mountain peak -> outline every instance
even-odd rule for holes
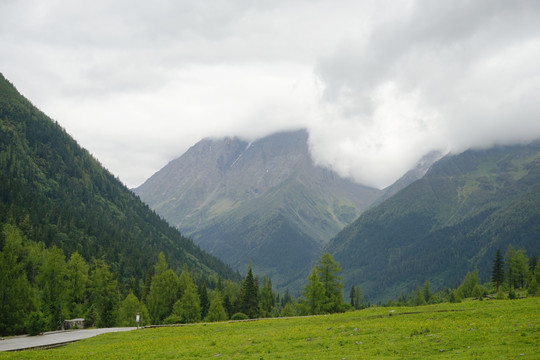
[[[313,163],[308,146],[308,134],[305,130],[278,133],[250,142],[238,138],[204,139],[193,146],[180,157],[172,161],[134,191],[157,212],[184,233],[190,235],[200,246],[242,270],[249,260],[253,261],[255,269],[275,277],[274,282],[279,286],[290,282],[290,278],[298,275],[299,265],[308,265],[317,256],[321,246],[368,207],[381,194],[380,190],[357,184]],[[285,258],[282,253],[285,248],[291,253]],[[288,259],[288,264],[283,263],[284,258]]]

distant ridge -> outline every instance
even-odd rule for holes
[[[428,279],[434,289],[457,285],[466,273],[476,268],[486,282],[497,248],[504,252],[510,244],[517,249],[524,248],[531,257],[540,254],[540,142],[536,141],[528,145],[500,146],[485,150],[470,150],[458,155],[447,155],[433,165],[424,177],[414,182],[385,201],[362,214],[359,218],[333,238],[326,248],[342,266],[346,286],[360,285],[366,298],[375,301],[396,298],[400,293],[405,295]]]

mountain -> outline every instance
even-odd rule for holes
[[[189,235],[203,248],[240,270],[244,270],[247,263],[252,260],[254,272],[268,275],[277,288],[294,287],[299,281],[303,284],[312,261],[319,256],[323,245],[346,225],[351,222],[381,194],[380,190],[360,185],[339,176],[335,173],[314,164],[309,154],[307,131],[301,130],[276,134],[251,142],[247,142],[237,138],[213,139],[203,139],[180,157],[172,161],[134,191],[152,208],[184,233]]]
[[[436,288],[456,285],[464,276],[466,272],[477,268],[487,282],[496,249],[505,251],[510,243],[515,248],[522,248],[532,255],[537,255],[540,249],[540,141],[522,146],[501,146],[486,150],[470,150],[458,155],[449,155],[436,162],[425,175],[383,202],[367,211],[329,242],[327,249],[342,266],[346,286],[359,284],[367,298],[374,301],[386,299],[410,292],[413,288],[427,280]]]
[[[180,270],[185,262],[199,276],[234,278],[238,276],[231,268],[213,256],[203,251],[163,220],[73,140],[60,126],[36,108],[26,99],[0,73],[0,225],[10,223],[20,228],[28,239],[61,248],[67,257],[76,250],[88,260],[104,258],[123,283],[133,278],[142,279],[150,266],[156,263],[159,252],[163,251],[171,268]]]

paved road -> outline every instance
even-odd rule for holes
[[[52,346],[72,342],[106,333],[115,332],[128,331],[136,329],[135,327],[123,327],[121,328],[84,329],[79,330],[61,331],[46,333],[44,335],[36,336],[24,336],[12,337],[0,340],[0,351],[9,351]]]

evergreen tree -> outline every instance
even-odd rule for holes
[[[509,277],[509,281],[513,287],[517,288],[521,288],[525,287],[529,280],[530,275],[529,271],[528,260],[524,250],[521,249],[516,251],[512,251],[509,256],[507,266],[508,264],[509,273],[512,277]]]
[[[158,260],[154,266],[154,273],[155,275],[159,275],[168,270],[168,265],[163,252],[160,252],[158,255]]]
[[[219,291],[215,291],[212,296],[208,313],[204,320],[210,322],[224,321],[228,319],[228,317],[223,305],[220,293]]]
[[[425,305],[426,303],[422,289],[421,289],[419,285],[413,293],[409,300],[410,305],[412,306],[416,306]]]
[[[457,295],[462,299],[470,297],[475,297],[482,296],[482,290],[480,287],[478,280],[478,270],[467,273],[462,283],[457,290]]]
[[[304,302],[305,309],[307,314],[314,315],[321,314],[323,311],[323,306],[325,299],[325,290],[323,285],[320,280],[316,269],[313,269],[310,274],[308,282],[305,287],[302,293],[304,298]]]
[[[154,268],[149,266],[146,276],[143,290],[141,299],[143,303],[146,303],[147,297],[150,292],[151,284],[154,272]]]
[[[422,291],[425,302],[429,304],[429,303],[433,303],[435,299],[434,300],[434,295],[430,288],[430,284],[428,280],[426,280],[422,288]]]
[[[356,308],[356,300],[355,302],[356,297],[356,293],[354,285],[352,285],[350,291],[349,296],[350,300],[350,304],[352,308]]]
[[[201,321],[201,312],[200,299],[197,290],[197,288],[191,276],[187,270],[187,266],[185,266],[180,276],[179,282],[182,294],[180,299],[173,305],[173,314],[180,317],[182,323],[195,323]]]
[[[363,294],[362,294],[360,286],[356,285],[354,289],[354,298],[355,296],[354,304],[355,302],[354,308],[357,309],[362,309],[364,305],[363,302]]]
[[[67,286],[68,308],[71,318],[79,318],[84,316],[84,306],[87,300],[87,288],[89,279],[88,275],[89,267],[81,255],[76,251],[71,256],[67,264]]]
[[[537,277],[533,276],[530,282],[528,287],[527,292],[529,296],[536,296],[538,293],[540,287],[536,280],[536,278]]]
[[[23,322],[26,317],[35,307],[31,288],[24,270],[22,260],[22,237],[20,231],[15,227],[11,225],[5,225],[3,228],[3,237],[4,241],[2,250],[0,253],[0,336],[18,334],[24,332],[24,326]]]
[[[272,288],[271,279],[263,275],[263,284],[261,290],[260,302],[261,314],[264,317],[271,317],[272,313],[272,309],[274,308],[275,304],[275,300]]]
[[[293,302],[293,300],[289,292],[288,287],[285,292],[285,293],[281,299],[281,305],[282,309],[286,305]]]
[[[113,273],[109,269],[109,265],[102,260],[95,260],[90,278],[91,286],[91,299],[97,314],[97,322],[95,325],[99,327],[115,327],[118,316],[117,312],[119,303],[119,296],[118,283]]]
[[[504,271],[504,260],[502,255],[500,249],[497,249],[495,258],[493,264],[491,275],[491,282],[495,285],[496,289],[496,291],[498,291],[500,286],[504,283],[505,278]]]
[[[209,310],[210,304],[206,282],[205,282],[201,285],[199,285],[198,290],[200,300],[201,312],[201,318],[204,319],[207,315]]]
[[[508,247],[505,255],[506,259],[505,264],[506,262],[506,278],[510,289],[514,288],[516,286],[516,282],[515,277],[516,277],[513,272],[514,268],[511,264],[511,260],[515,254],[515,250],[512,245],[509,245]]]
[[[334,261],[331,255],[327,252],[325,252],[315,267],[319,278],[324,288],[324,300],[322,306],[322,310],[325,312],[332,313],[342,311],[343,300],[342,295],[342,287],[343,289],[342,279],[338,274],[341,270],[338,263]]]
[[[239,300],[236,295],[241,291],[239,289],[238,291],[239,285],[235,283],[228,279],[225,283],[225,285],[222,292],[223,304],[229,318],[236,312],[238,311],[238,306]]]
[[[118,312],[118,319],[117,324],[120,326],[128,326],[133,327],[139,325],[144,326],[144,324],[150,324],[151,320],[147,309],[145,305],[141,303],[131,290],[126,297],[121,303]],[[140,322],[138,325],[135,318],[138,313],[140,317]]]
[[[245,314],[250,318],[257,318],[259,314],[258,287],[257,282],[253,275],[251,263],[248,267],[248,271],[246,276],[242,283],[240,301],[240,311]]]
[[[68,312],[67,296],[68,296],[67,268],[63,251],[54,246],[45,250],[43,254],[43,260],[38,277],[39,290],[42,310],[44,314],[49,320],[49,329],[60,329],[63,321],[69,315]]]
[[[147,306],[151,317],[154,323],[159,324],[172,312],[173,304],[178,300],[178,283],[179,281],[177,276],[170,268],[162,272],[157,273],[153,276],[149,293],[147,297]]]

